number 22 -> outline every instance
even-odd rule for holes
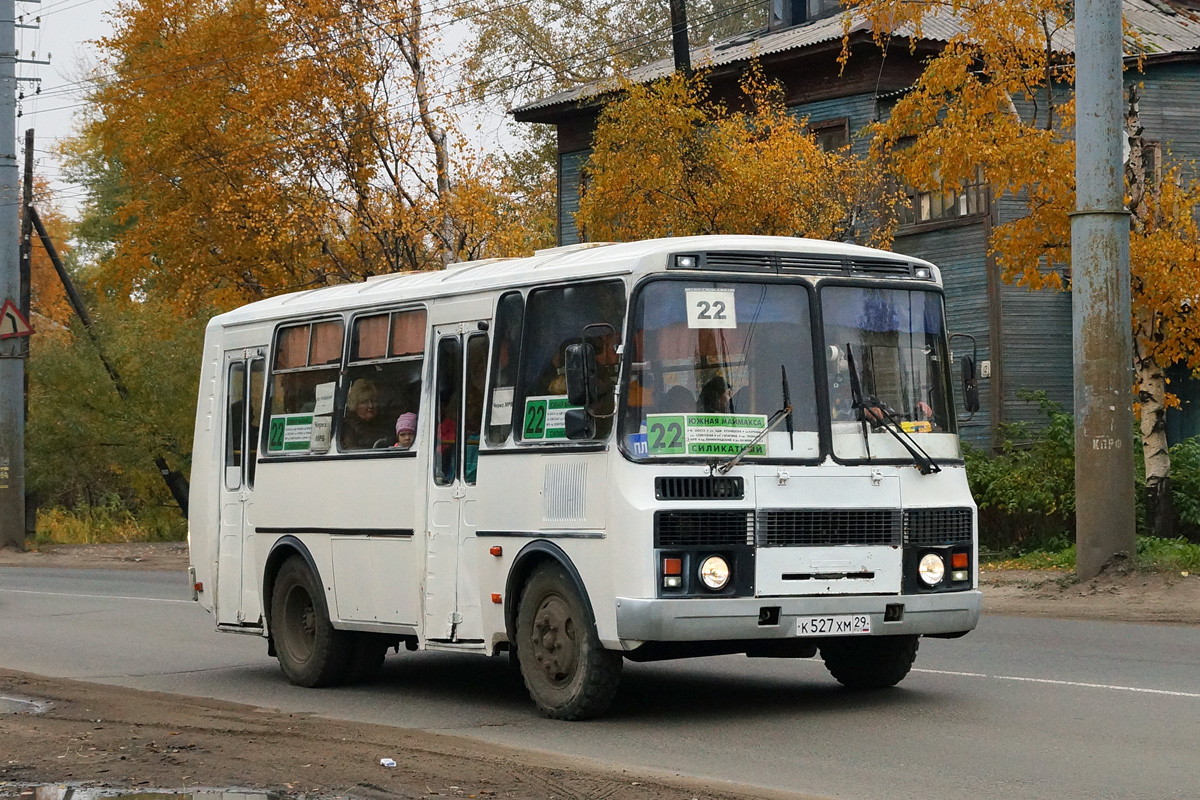
[[[727,320],[725,313],[726,305],[723,301],[715,301],[711,302],[701,300],[696,303],[700,309],[697,316],[698,319],[707,320]]]

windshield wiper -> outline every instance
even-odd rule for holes
[[[863,434],[867,449],[867,458],[871,459],[867,426],[867,408],[875,411],[874,419],[906,449],[917,465],[921,473],[926,475],[941,472],[940,468],[903,427],[894,412],[878,399],[862,395],[851,346],[847,342],[847,362],[850,372],[850,381],[853,405],[860,417],[863,428]]]
[[[786,420],[790,448],[794,450],[794,439],[793,408],[790,397],[785,365],[781,365],[782,381],[783,407],[772,415],[764,429],[749,442],[736,454],[724,462],[715,465],[715,469],[722,474],[726,474],[757,444],[782,420]]]

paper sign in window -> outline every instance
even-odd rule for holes
[[[514,387],[498,387],[493,390],[490,423],[494,425],[511,425],[514,397]]]
[[[731,289],[709,289],[687,288],[685,292],[688,327],[695,329],[715,328],[722,329],[732,329],[737,327],[735,308],[735,291]]]
[[[317,415],[324,414],[332,414],[334,407],[334,397],[336,386],[336,382],[329,382],[320,384],[315,387],[315,404],[312,413]]]

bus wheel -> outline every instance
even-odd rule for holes
[[[601,646],[593,621],[573,582],[559,564],[547,563],[536,568],[526,584],[520,598],[517,621],[517,656],[526,687],[541,712],[550,718],[566,720],[586,719],[603,713],[611,704],[617,691],[623,659],[620,653],[607,650]]]
[[[271,604],[272,634],[281,668],[293,684],[308,687],[328,686],[339,682],[345,677],[349,661],[351,644],[348,634],[333,628],[330,622],[323,593],[315,576],[300,557],[294,556],[284,563],[274,583]]]
[[[385,636],[368,633],[353,633],[348,667],[345,680],[346,684],[363,684],[373,682],[381,672],[389,642]]]
[[[914,662],[918,647],[918,637],[914,635],[833,639],[823,642],[819,647],[825,666],[837,681],[850,689],[878,689],[894,686],[908,674]]]

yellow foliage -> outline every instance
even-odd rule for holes
[[[826,239],[857,239],[873,245],[888,245],[896,223],[890,212],[896,193],[887,191],[877,169],[845,148],[835,152],[823,152],[801,121],[787,113],[779,88],[765,79],[760,68],[754,64],[741,82],[747,107],[734,111],[709,100],[705,77],[674,75],[649,85],[624,84],[624,96],[601,112],[576,221],[588,239],[615,241],[699,234],[750,234],[804,236]]]
[[[103,264],[101,281],[117,295],[159,297],[186,313],[204,305],[222,308],[278,292],[353,280],[396,270],[436,268],[475,252],[499,253],[538,237],[516,232],[538,209],[502,214],[496,209],[518,207],[523,199],[506,194],[505,178],[489,161],[477,159],[457,143],[456,121],[431,75],[445,71],[433,52],[432,25],[416,0],[389,0],[349,6],[328,0],[269,5],[253,0],[124,0],[113,13],[114,33],[100,40],[101,63],[92,97],[92,115],[70,148],[77,160],[121,184],[105,212],[115,224],[112,247]]]

